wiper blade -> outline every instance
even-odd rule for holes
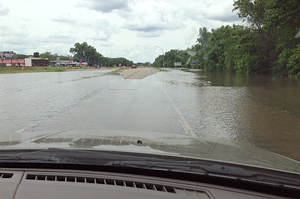
[[[17,163],[56,163],[82,165],[92,165],[112,167],[119,167],[136,168],[154,170],[160,170],[172,172],[177,172],[194,173],[202,175],[233,179],[238,180],[250,181],[273,184],[279,186],[290,185],[295,186],[300,188],[300,180],[299,175],[253,167],[220,162],[205,160],[182,159],[180,158],[164,156],[145,155],[113,152],[99,151],[61,149],[49,148],[51,149],[25,152],[16,152],[6,151],[1,154],[0,151],[0,163],[6,162]]]
[[[22,162],[26,162],[31,163],[29,162],[54,163],[62,163],[77,164],[100,165],[104,166],[106,164],[112,161],[121,160],[121,161],[126,160],[138,160],[142,161],[146,159],[146,158],[139,156],[127,154],[115,153],[103,151],[81,150],[66,149],[48,148],[50,149],[41,150],[29,151],[31,150],[25,151],[4,151],[0,152],[0,162],[15,162],[17,163]]]
[[[270,171],[266,169],[263,172],[262,169],[246,167],[247,166],[234,165],[230,165],[227,163],[215,163],[202,161],[195,161],[171,161],[167,162],[155,161],[117,161],[111,162],[106,165],[113,166],[119,166],[137,168],[159,170],[178,172],[184,172],[195,173],[203,175],[240,180],[264,183],[271,184],[278,186],[291,185],[298,187],[300,190],[300,179],[298,175],[288,174],[279,174],[275,171]]]
[[[38,150],[40,151],[20,152],[14,153],[16,152],[11,153],[7,152],[4,154],[0,154],[0,163],[6,162],[31,163],[74,163],[78,162],[77,160],[69,157],[65,157],[58,155],[55,153],[51,153],[50,151],[46,150]]]

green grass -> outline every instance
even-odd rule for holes
[[[161,72],[167,72],[167,70],[165,69],[154,67],[154,69],[159,70]]]
[[[24,69],[23,71],[21,67],[0,67],[0,74],[4,74],[19,73],[29,73],[46,72],[59,72],[72,71],[72,68],[70,67],[69,66],[67,70],[65,70],[65,67],[60,67],[60,69],[59,69],[56,67],[44,67],[45,70],[44,71],[42,67],[24,67]],[[74,67],[74,70],[89,70],[86,68],[82,68],[78,69],[78,67]]]
[[[113,71],[112,71],[108,73],[105,74],[109,75],[119,75],[119,74],[122,70],[123,69],[118,69]]]
[[[190,72],[190,69],[186,68],[181,70],[185,72]]]

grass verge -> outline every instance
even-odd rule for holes
[[[44,67],[44,71],[42,67],[24,67],[24,69],[23,71],[21,67],[0,67],[0,74],[4,74],[19,73],[29,73],[46,72],[59,72],[72,71],[72,68],[70,67],[69,66],[66,71],[65,67],[60,67],[59,69],[56,67]],[[78,67],[74,67],[73,71],[74,70],[90,70],[87,68],[82,68],[78,69]]]
[[[155,67],[153,68],[161,72],[167,72],[168,70],[160,68]]]
[[[119,74],[122,70],[123,69],[118,69],[113,71],[112,71],[108,73],[105,74],[109,75],[119,75]]]

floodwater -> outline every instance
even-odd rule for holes
[[[8,74],[0,75],[0,134],[21,134],[29,137],[36,132],[56,132],[73,131],[98,133],[107,130],[114,130],[130,132],[155,132],[188,135],[209,138],[224,138],[241,142],[269,150],[300,161],[300,81],[266,76],[252,76],[233,74],[207,74],[203,72],[186,72],[178,70],[157,73],[142,79],[125,79],[120,75],[105,75],[110,71],[98,70],[93,71],[80,71],[56,73]]]

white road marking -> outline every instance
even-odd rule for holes
[[[163,87],[162,88],[163,90],[166,95],[176,111],[179,116],[180,117],[182,126],[185,132],[185,134],[190,135],[194,137],[197,137],[196,133],[193,130],[190,126],[189,124],[179,110],[176,105],[171,98],[167,93]]]

